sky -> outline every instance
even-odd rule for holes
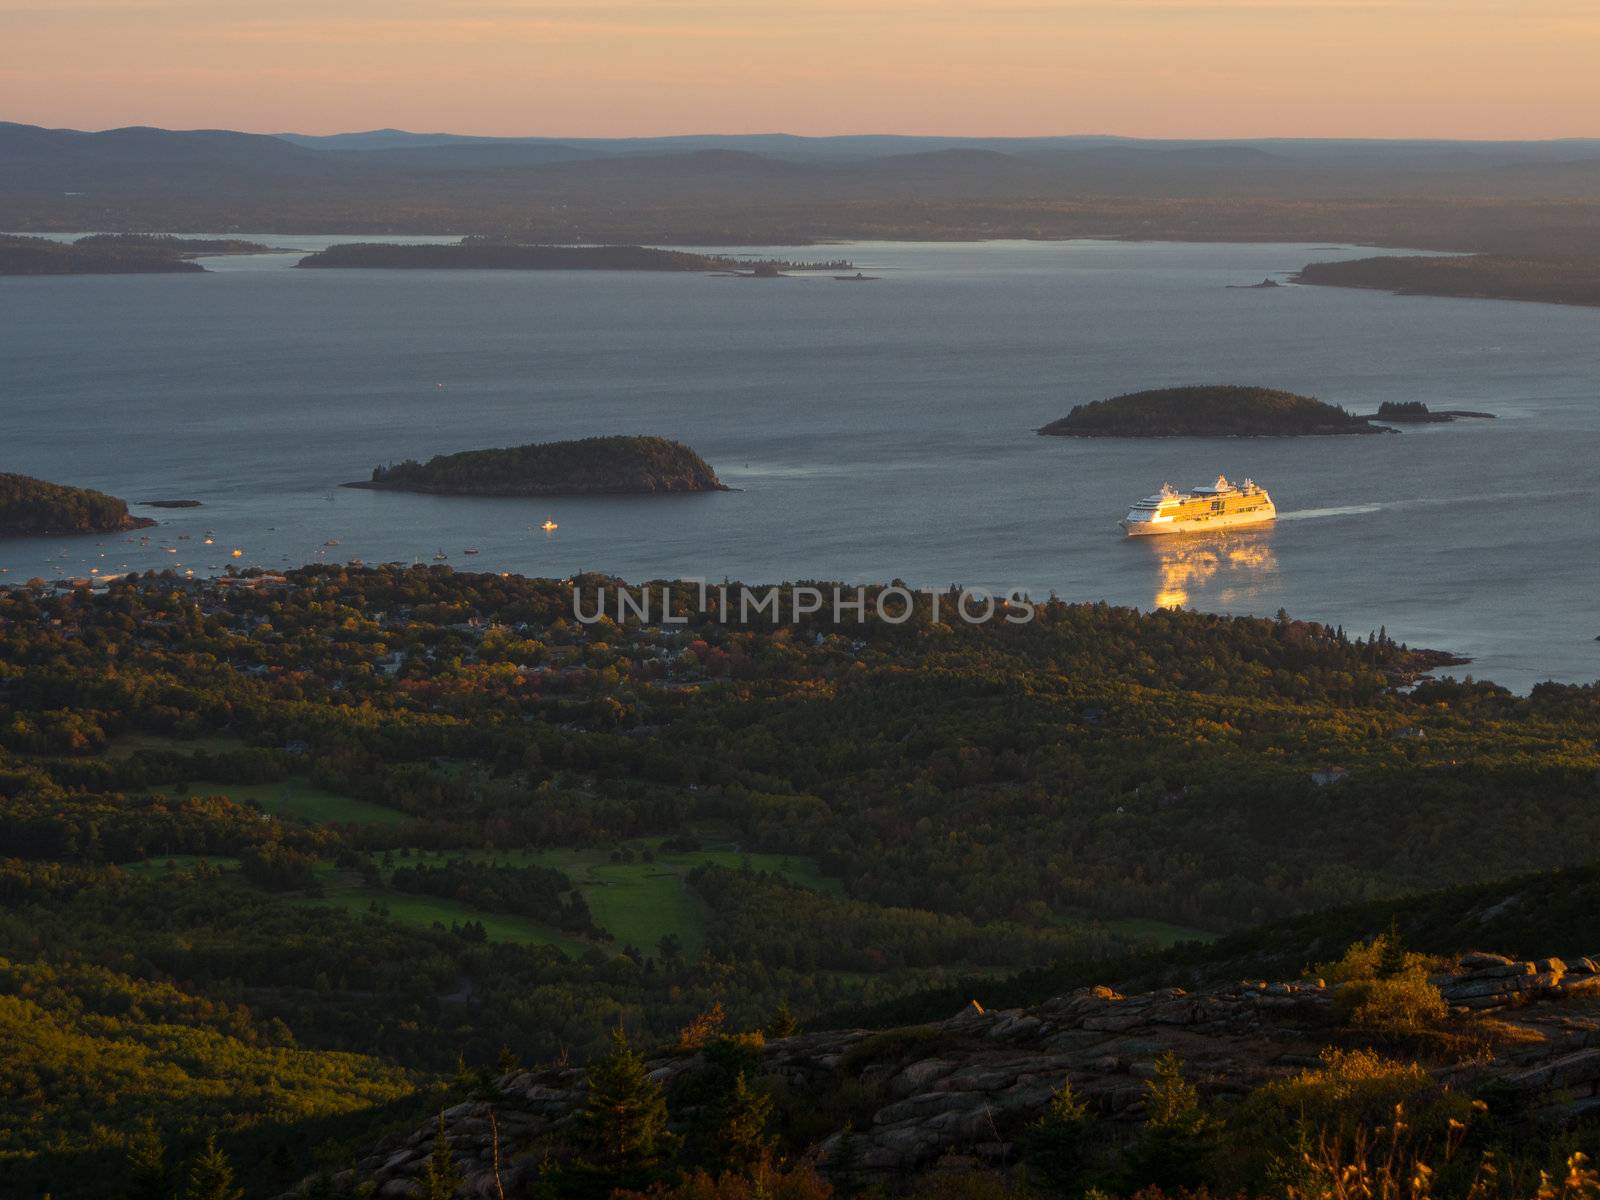
[[[1202,138],[1278,136],[1529,138],[1600,135],[1600,0],[556,0],[0,0],[0,120],[93,130],[129,124],[315,133],[390,127],[487,135],[624,136],[701,133],[1032,135],[1086,133]]]

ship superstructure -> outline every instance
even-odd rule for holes
[[[1158,492],[1134,503],[1120,524],[1129,537],[1213,530],[1269,522],[1276,518],[1276,509],[1266,489],[1248,479],[1236,485],[1219,474],[1214,483],[1183,492],[1166,483]]]

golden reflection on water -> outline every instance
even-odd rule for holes
[[[1279,566],[1272,545],[1273,529],[1268,528],[1207,534],[1172,534],[1139,539],[1153,556],[1156,568],[1156,583],[1153,604],[1158,608],[1190,606],[1204,593],[1210,605],[1227,606],[1249,600],[1259,594],[1264,584],[1275,575]]]

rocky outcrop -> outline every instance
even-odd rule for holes
[[[904,1173],[956,1156],[1002,1163],[1014,1156],[1013,1136],[1065,1081],[1110,1122],[1139,1122],[1157,1059],[1171,1050],[1184,1061],[1186,1073],[1207,1096],[1240,1096],[1269,1080],[1318,1064],[1320,1051],[1339,1036],[1332,1013],[1334,990],[1319,980],[1248,981],[1192,993],[1176,987],[1127,996],[1105,986],[1072,991],[1032,1008],[987,1011],[975,1002],[943,1022],[889,1031],[839,1030],[769,1041],[761,1050],[762,1068],[796,1091],[823,1094],[845,1074],[866,1088],[874,1107],[869,1120],[835,1132],[816,1145],[813,1158],[824,1171]],[[1473,1088],[1490,1076],[1526,1096],[1528,1107],[1560,1121],[1600,1111],[1600,969],[1592,959],[1526,961],[1474,952],[1434,979],[1461,1024],[1492,1015],[1507,1052],[1494,1058],[1443,1062],[1432,1068],[1442,1081]],[[498,1080],[499,1102],[459,1104],[443,1114],[456,1158],[464,1167],[463,1196],[497,1196],[496,1178],[509,1196],[538,1173],[541,1157],[534,1144],[560,1134],[583,1103],[586,1085],[582,1069],[563,1067],[513,1073]],[[373,1183],[380,1197],[414,1196],[437,1129],[433,1123],[361,1160],[344,1181]],[[681,1052],[650,1059],[651,1076],[665,1086],[704,1065],[700,1054]]]

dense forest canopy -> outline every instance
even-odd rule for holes
[[[370,481],[346,485],[457,495],[540,496],[622,493],[658,493],[726,490],[706,461],[684,444],[660,437],[636,436],[608,436],[439,455],[424,463],[413,460],[374,468]]]
[[[1375,433],[1383,431],[1366,419],[1311,397],[1275,389],[1222,385],[1165,388],[1131,393],[1076,406],[1068,415],[1039,429],[1042,435],[1095,437],[1284,436]]]
[[[71,243],[42,238],[0,234],[0,275],[52,275],[154,273],[195,273],[204,271],[203,267],[182,257],[169,247],[140,240],[124,241],[117,239],[84,239]]]
[[[761,1024],[783,1003],[802,1017],[1066,962],[1095,962],[1318,909],[1583,861],[1599,832],[1596,688],[1547,685],[1522,698],[1485,683],[1416,680],[1442,658],[1313,623],[1040,602],[1033,622],[972,624],[935,617],[928,595],[904,625],[812,614],[796,624],[728,623],[695,609],[687,625],[574,620],[574,589],[621,586],[615,579],[536,580],[425,569],[326,567],[205,582],[154,574],[95,588],[0,589],[0,1096],[34,1114],[0,1145],[0,1160],[70,1197],[125,1157],[151,1116],[177,1153],[198,1153],[207,1132],[259,1166],[251,1185],[268,1195],[317,1162],[337,1164],[402,1109],[414,1123],[458,1069],[596,1052],[619,1016],[641,1036],[663,1039],[718,1003],[738,1028]],[[176,1066],[145,1049],[180,1037],[191,1048]],[[115,1062],[118,1103],[102,1103],[95,1088]]]
[[[130,517],[125,501],[91,489],[61,485],[18,474],[0,473],[0,536],[122,531],[156,524],[151,519]]]
[[[1403,295],[1422,295],[1469,298],[1491,298],[1586,306],[1600,305],[1600,261],[1590,254],[1536,257],[1487,254],[1444,256],[1389,256],[1308,264],[1293,277],[1296,283],[1387,290]]]

